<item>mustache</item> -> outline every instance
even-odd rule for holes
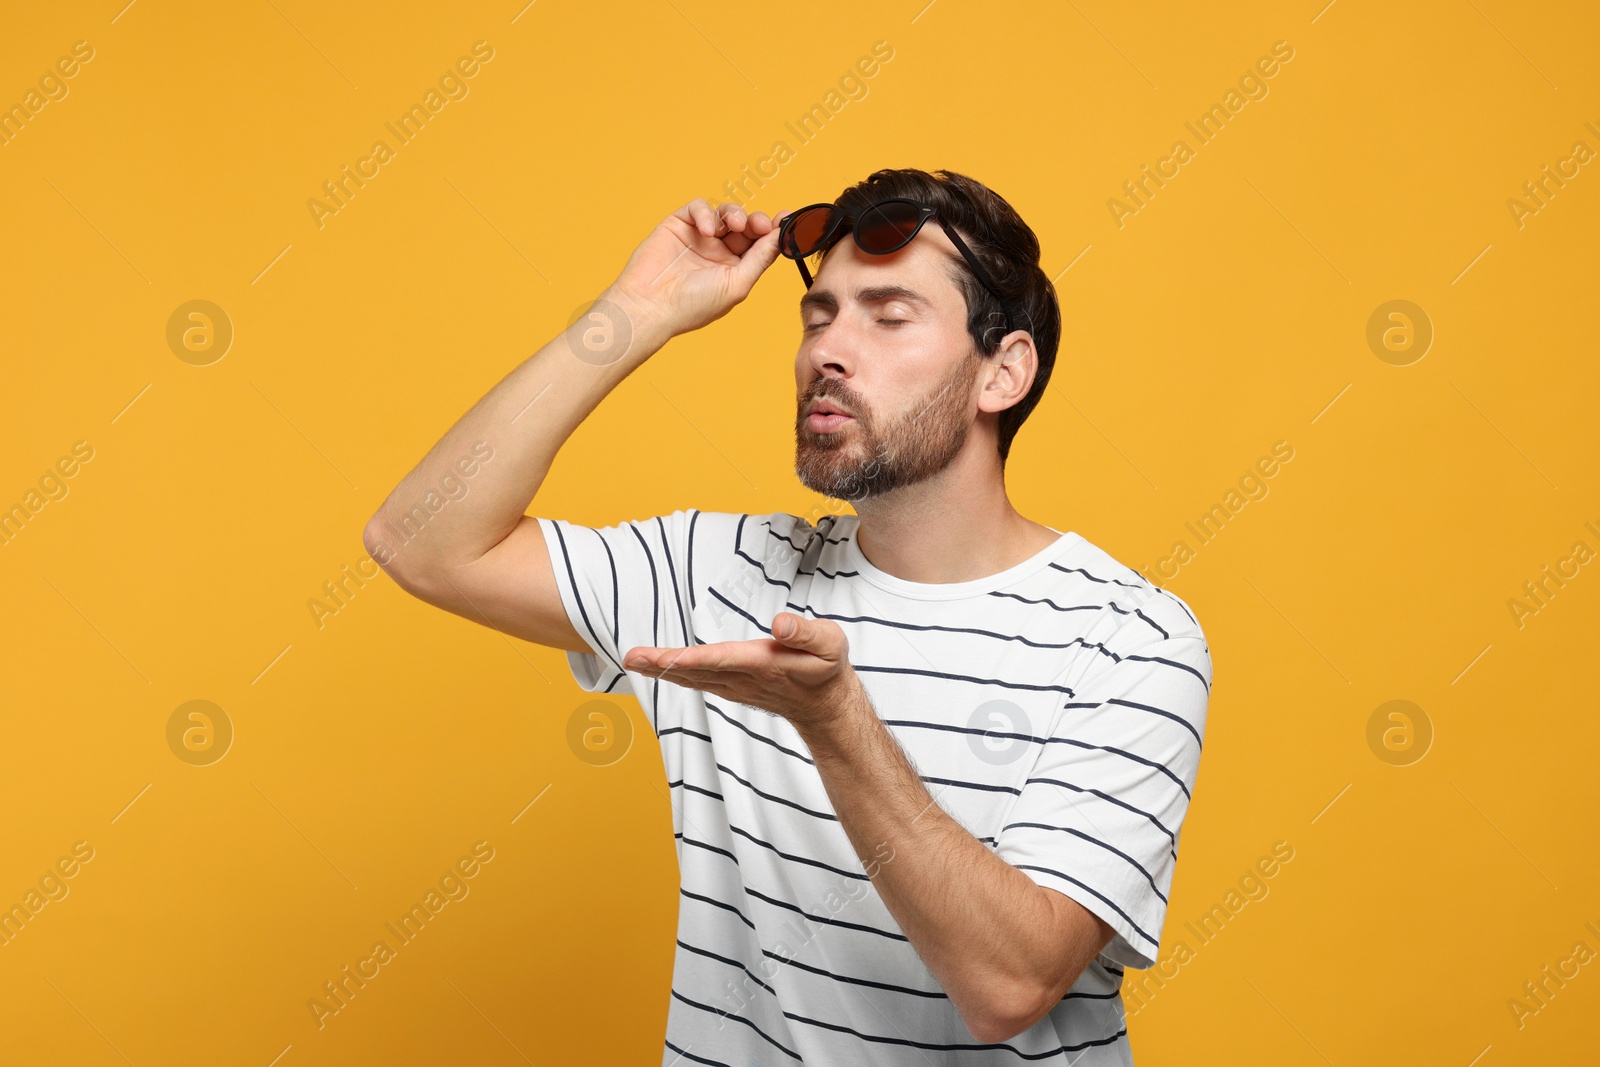
[[[849,394],[839,391],[832,390],[813,393],[800,399],[797,408],[802,415],[815,402],[826,401],[854,415],[859,414],[865,414],[864,406]]]

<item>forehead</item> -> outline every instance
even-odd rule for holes
[[[931,309],[958,293],[952,270],[960,255],[939,226],[930,220],[907,246],[886,255],[869,254],[860,248],[848,234],[827,250],[812,287],[800,299],[801,311],[811,306],[835,307],[846,297],[863,303],[898,298]]]

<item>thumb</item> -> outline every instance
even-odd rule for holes
[[[773,637],[792,647],[803,648],[814,635],[814,627],[805,619],[792,613],[784,612],[776,615],[772,629]]]
[[[771,630],[773,636],[785,647],[810,653],[825,660],[842,662],[848,659],[848,643],[842,630],[837,623],[822,619],[811,619],[788,612],[776,614]]]
[[[779,254],[779,231],[776,227],[755,241],[743,254],[734,272],[742,288],[747,292],[752,289],[759,278],[775,261]]]

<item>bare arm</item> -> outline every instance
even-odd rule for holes
[[[431,604],[538,643],[581,651],[587,648],[565,617],[547,551],[537,520],[525,515],[562,445],[612,389],[674,336],[714,322],[744,298],[777,255],[775,220],[759,212],[749,216],[733,203],[716,209],[697,199],[666,218],[636,249],[621,273],[580,320],[511,371],[456,422],[390,494],[366,525],[362,539],[372,557],[400,586]]]
[[[855,699],[846,702],[849,711],[827,725],[801,730],[836,813],[886,906],[951,999],[974,1036],[984,1042],[1005,1042],[1047,1015],[1112,938],[1113,928],[1073,899],[1037,883],[988,848],[940,807],[857,683]]]

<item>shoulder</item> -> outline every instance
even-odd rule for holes
[[[681,513],[680,532],[684,557],[692,567],[694,583],[703,586],[734,571],[775,576],[794,573],[800,559],[822,530],[796,515],[782,512],[764,513],[735,513],[689,509]]]
[[[1073,683],[1077,701],[1096,700],[1109,693],[1113,703],[1140,707],[1158,714],[1157,722],[1170,722],[1198,740],[1203,737],[1214,674],[1207,638],[1193,608],[1183,598],[1153,583],[1090,542],[1082,541],[1060,557],[1059,564],[1070,571],[1057,575],[1080,583],[1071,594],[1078,603],[1099,604],[1085,631],[1077,638],[1088,661]]]
[[[1122,647],[1187,642],[1193,642],[1199,651],[1206,654],[1206,636],[1194,608],[1180,596],[1155,584],[1096,545],[1082,537],[1052,565],[1060,578],[1071,586],[1076,601],[1100,604],[1102,617],[1096,626],[1103,634],[1114,635]]]
[[[781,512],[765,514],[709,511],[691,508],[674,513],[671,519],[697,558],[713,556],[734,557],[742,554],[760,558],[770,554],[770,545],[787,543],[802,551],[812,529],[801,517]]]

